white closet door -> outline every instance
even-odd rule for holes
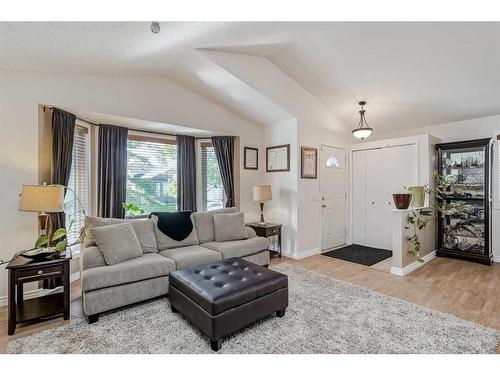
[[[365,159],[366,151],[356,151],[352,153],[352,242],[355,244],[359,244],[364,245],[366,242],[365,230],[366,222],[366,181],[365,174],[366,170]]]
[[[384,246],[384,237],[382,231],[383,226],[386,224],[381,217],[384,207],[383,203],[384,191],[386,188],[384,178],[384,167],[382,163],[382,149],[374,149],[365,151],[366,163],[366,199],[366,222],[365,226],[366,230],[366,238],[365,245],[373,247],[380,248]]]

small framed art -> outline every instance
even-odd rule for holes
[[[318,150],[315,148],[301,146],[301,178],[317,179],[317,164]]]
[[[248,147],[244,147],[244,169],[254,170],[258,170],[258,149],[256,148]]]
[[[285,144],[287,145],[283,145],[268,147],[266,149],[266,172],[277,172],[290,171],[290,144]]]

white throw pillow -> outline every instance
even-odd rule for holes
[[[245,228],[244,219],[244,212],[237,212],[239,213],[217,214],[213,215],[214,222],[215,236],[215,241],[220,242],[230,241],[237,240],[248,239],[248,234]]]

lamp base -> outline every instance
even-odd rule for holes
[[[39,232],[40,236],[42,235],[46,235],[47,233],[47,224],[49,215],[48,214],[44,212],[40,212],[38,215],[39,228]]]
[[[264,202],[259,202],[260,206],[260,211],[261,211],[260,215],[260,219],[259,224],[261,225],[265,225],[266,223],[264,219],[263,210],[264,206]]]

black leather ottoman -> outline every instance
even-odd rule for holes
[[[231,258],[225,260],[176,271],[169,274],[169,298],[173,312],[179,312],[210,338],[212,350],[216,351],[221,348],[222,338],[256,321],[276,312],[278,317],[283,317],[288,303],[288,280],[287,276],[238,258]]]

